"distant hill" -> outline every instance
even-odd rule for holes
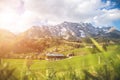
[[[9,31],[8,30],[0,29],[0,37],[1,41],[3,39],[9,39],[7,40],[12,39],[16,37],[16,35]]]
[[[15,40],[16,36],[12,33],[6,30],[2,29],[0,29],[0,51],[1,49],[0,53],[0,57],[5,55],[6,53],[11,52],[14,40]]]

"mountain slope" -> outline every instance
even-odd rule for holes
[[[98,36],[105,36],[107,33],[107,36],[112,35],[110,34],[114,32],[109,33],[111,32],[109,32],[111,28],[112,27],[104,27],[100,28],[98,27],[94,27],[92,24],[88,23],[79,23],[67,22],[63,22],[63,23],[53,26],[36,26],[32,27],[20,35],[25,37],[28,38],[36,39],[39,38],[54,37],[65,39],[70,40],[78,40],[82,38],[83,37],[89,36],[93,37]]]
[[[16,36],[16,35],[11,32],[7,31],[9,30],[0,29],[0,41],[5,41],[6,39],[9,43],[9,41],[14,39]]]

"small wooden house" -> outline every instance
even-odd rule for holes
[[[66,56],[60,53],[50,52],[51,53],[47,53],[46,56],[46,60],[59,60],[67,58],[66,57]]]

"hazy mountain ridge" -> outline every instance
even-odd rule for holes
[[[41,27],[37,26],[34,26],[32,27],[28,30],[24,32],[24,35],[29,38],[35,38],[33,39],[39,38],[52,37],[56,37],[65,39],[70,40],[77,40],[83,37],[89,36],[94,37],[102,36],[106,36],[110,37],[114,35],[110,35],[114,32],[117,34],[114,34],[115,36],[120,34],[120,30],[119,32],[116,28],[114,31],[113,27],[104,27],[98,28],[100,27],[95,27],[90,23],[77,23],[67,22],[63,22],[63,23],[53,26],[39,26]]]
[[[65,39],[70,40],[77,40],[83,38],[81,37],[91,36],[89,37],[94,37],[98,36],[97,37],[101,36],[113,38],[120,38],[120,31],[116,29],[113,27],[95,27],[90,23],[79,23],[67,22],[63,22],[63,23],[53,26],[34,26],[29,29],[28,30],[24,32],[19,34],[20,35],[15,35],[18,37],[33,39],[44,38],[52,37]],[[0,30],[0,36],[4,31],[4,35],[6,33],[8,33],[8,37],[10,35],[11,37],[11,35],[15,37],[16,36],[12,33],[11,33],[8,31],[7,30],[5,31]]]
[[[9,31],[4,29],[0,29],[0,41],[6,41],[7,39],[8,42],[12,40],[13,39],[15,39],[16,35],[13,33]]]

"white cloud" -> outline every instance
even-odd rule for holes
[[[78,22],[83,21],[87,22],[91,21],[90,22],[94,20],[92,20],[95,16],[99,16],[105,13],[105,11],[104,13],[101,9],[100,11],[100,8],[106,8],[110,6],[111,6],[115,5],[109,1],[106,2],[108,3],[102,3],[101,0],[58,0],[60,1],[56,0],[43,0],[45,1],[39,0],[35,0],[37,1],[33,0],[29,1],[30,0],[27,0],[25,1],[26,5],[25,5],[27,10],[33,11],[39,14],[39,15],[42,19],[46,19],[50,21],[50,22],[54,22],[56,23],[64,21],[64,20],[69,21],[74,21]]]
[[[14,31],[21,31],[26,29],[34,25],[40,25],[46,22],[50,24],[56,24],[64,21],[81,22],[88,22],[93,23],[96,25],[101,26],[106,25],[110,25],[112,21],[117,20],[115,19],[120,19],[119,12],[120,14],[120,10],[117,9],[107,10],[115,5],[115,3],[111,3],[110,1],[106,1],[108,2],[106,3],[101,2],[101,0],[0,0],[0,27],[4,27],[10,29]]]
[[[116,9],[112,9],[110,10],[103,10],[100,12],[104,13],[98,16],[97,15],[93,18],[96,25],[102,26],[105,25],[103,26],[113,25],[111,23],[116,20],[120,19],[120,14],[119,16],[120,10]]]

